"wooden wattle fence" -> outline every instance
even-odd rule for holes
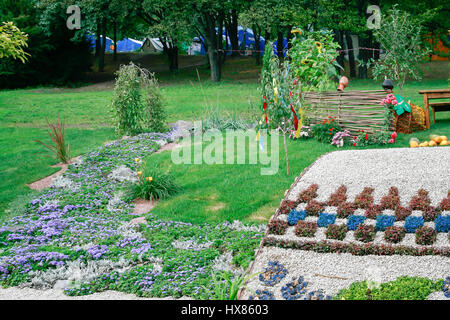
[[[384,108],[380,103],[387,95],[384,90],[368,90],[366,91],[344,91],[308,92],[304,93],[304,102],[308,109],[307,115],[310,120],[311,124],[319,123],[329,116],[336,117],[336,120],[341,127],[348,130],[353,133],[357,132],[361,129],[367,132],[375,133],[383,128],[384,114]]]

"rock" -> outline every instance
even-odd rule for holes
[[[426,299],[427,300],[450,300],[450,298],[445,297],[445,296],[443,291],[437,291],[439,292],[434,292],[429,295]]]
[[[165,140],[155,140],[155,144],[156,143],[161,147],[162,147],[167,144],[167,141]]]
[[[108,179],[113,180],[115,180],[121,182],[125,181],[136,182],[138,181],[137,173],[132,170],[124,165],[121,165],[121,166],[115,169],[108,175]]]
[[[174,128],[174,131],[172,135],[173,136],[173,140],[175,140],[182,137],[186,137],[192,134],[194,130],[194,126],[193,122],[189,121],[186,121],[180,120],[178,121],[169,125],[173,128]]]
[[[139,218],[134,218],[136,219],[131,220],[131,223],[132,225],[147,224],[146,218],[144,217],[137,217]]]
[[[53,289],[58,290],[63,290],[69,286],[70,282],[69,280],[58,280],[53,287]]]

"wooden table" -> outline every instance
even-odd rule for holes
[[[433,109],[433,124],[435,121],[435,113],[436,109],[438,106],[442,106],[443,110],[447,105],[449,109],[450,107],[450,102],[448,103],[441,103],[433,104],[435,105],[429,103],[430,98],[431,99],[441,99],[450,98],[450,89],[436,89],[432,90],[420,90],[419,93],[424,95],[424,105],[427,129],[431,128],[430,127],[430,104]]]

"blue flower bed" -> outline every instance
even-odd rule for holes
[[[385,231],[386,228],[390,226],[393,226],[395,221],[395,216],[385,215],[378,215],[376,221],[376,229],[379,231]]]
[[[294,209],[293,211],[292,209],[287,218],[287,220],[288,224],[292,226],[298,224],[296,223],[300,220],[304,220],[306,218],[307,214],[305,210],[298,211]]]
[[[282,296],[285,300],[296,300],[306,293],[306,288],[308,284],[309,283],[305,282],[302,276],[297,277],[299,278],[293,278],[291,282],[287,283],[286,285],[281,288],[281,292]]]
[[[318,222],[317,220],[318,227],[328,227],[328,225],[333,224],[334,224],[335,221],[337,216],[336,214],[322,213],[319,214]]]
[[[267,290],[259,290],[259,289],[255,291],[255,295],[250,295],[248,300],[275,300],[274,294],[271,291]]]
[[[405,229],[407,233],[415,233],[417,228],[418,228],[424,225],[424,221],[423,217],[408,216],[405,220],[404,229]]]
[[[172,133],[166,134],[148,133],[129,138],[114,141],[84,155],[81,162],[69,166],[63,177],[70,182],[69,187],[52,187],[45,190],[23,209],[23,214],[12,218],[0,226],[0,286],[8,287],[45,279],[50,287],[59,279],[52,275],[51,269],[60,268],[69,273],[69,266],[110,265],[111,270],[102,272],[93,267],[89,279],[65,289],[67,295],[83,295],[106,290],[117,290],[149,297],[186,296],[197,298],[209,299],[209,291],[214,288],[212,279],[214,260],[225,252],[232,251],[236,259],[235,266],[246,268],[253,257],[263,235],[263,231],[243,226],[239,228],[230,223],[196,225],[188,223],[160,220],[150,214],[146,215],[147,224],[136,227],[131,224],[133,203],[125,197],[116,200],[117,195],[128,190],[131,183],[108,180],[108,175],[120,166],[125,166],[135,172],[138,167],[135,158],[143,159],[159,148],[156,140],[172,141]],[[173,241],[181,241],[190,245],[185,248],[172,246]],[[43,274],[32,272],[40,270]]]
[[[268,286],[272,286],[280,282],[286,276],[288,272],[286,268],[281,264],[277,261],[269,261],[268,263],[268,267],[266,267],[265,271],[259,275],[259,279],[264,285]]]
[[[357,215],[351,215],[350,217],[349,215],[347,222],[347,226],[348,230],[354,231],[359,226],[357,225],[363,224],[366,219],[366,217]]]
[[[450,298],[450,277],[448,277],[444,280],[442,288],[444,295],[446,298]]]
[[[438,232],[449,232],[450,230],[450,216],[444,216],[440,215],[434,220],[435,226],[435,230]]]

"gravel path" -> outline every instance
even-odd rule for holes
[[[75,296],[73,297],[65,295],[62,290],[56,290],[52,289],[46,290],[39,290],[27,288],[23,288],[11,287],[13,288],[0,289],[0,300],[173,300],[175,299],[170,297],[166,298],[141,298],[132,294],[128,294],[116,291],[107,291],[84,296]],[[183,297],[179,300],[187,300],[190,298]]]
[[[436,205],[445,197],[450,189],[450,147],[438,147],[436,148],[404,148],[338,151],[327,154],[318,160],[303,176],[287,197],[293,201],[300,191],[315,183],[319,184],[318,201],[324,201],[343,184],[347,187],[348,200],[353,201],[356,195],[360,193],[365,186],[375,188],[374,199],[376,203],[386,194],[391,186],[396,186],[399,190],[402,205],[407,205],[411,197],[415,196],[420,187],[427,190],[432,201],[432,205]]]
[[[264,247],[256,259],[252,273],[263,272],[267,266],[268,261],[278,261],[286,267],[289,273],[281,282],[272,287],[264,286],[257,276],[251,279],[242,299],[248,299],[249,294],[258,289],[268,289],[274,293],[276,299],[283,299],[280,292],[281,287],[291,281],[293,277],[303,276],[308,283],[308,291],[317,290],[323,290],[326,294],[334,296],[340,289],[348,288],[352,282],[368,280],[369,274],[378,273],[380,282],[392,281],[401,276],[413,276],[426,277],[432,279],[441,279],[450,275],[450,266],[449,259],[441,256],[424,256],[420,257],[406,256],[356,256],[349,254],[327,254],[310,251]]]

